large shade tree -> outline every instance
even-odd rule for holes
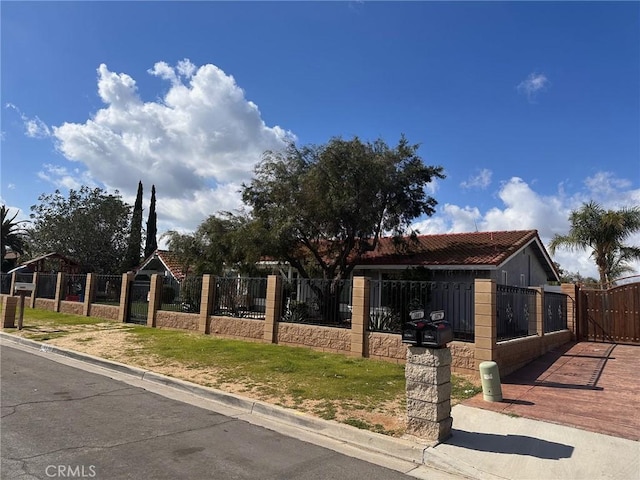
[[[71,189],[67,197],[57,190],[52,194],[42,194],[38,199],[40,203],[31,207],[31,223],[29,227],[31,254],[36,256],[52,252],[62,253],[80,263],[84,271],[89,272],[116,274],[121,273],[120,267],[127,248],[127,235],[130,206],[123,202],[118,192],[110,194],[101,189],[82,186],[79,190]]]
[[[19,213],[16,211],[12,216],[5,205],[0,206],[0,211],[2,223],[1,230],[1,237],[0,241],[1,247],[2,263],[3,265],[8,250],[22,254],[24,254],[27,246],[25,225],[25,221],[15,221]]]
[[[590,201],[571,213],[569,218],[570,224],[569,232],[565,235],[555,235],[549,246],[553,255],[558,248],[565,247],[572,251],[580,250],[585,251],[591,251],[591,257],[595,261],[599,274],[599,282],[604,286],[625,273],[632,272],[629,261],[640,260],[640,248],[636,246],[625,245],[626,240],[634,233],[640,231],[640,207],[623,208],[619,210],[606,210],[596,202]]]
[[[369,143],[356,137],[347,140],[337,137],[331,139],[327,144],[298,147],[291,143],[285,151],[267,151],[255,170],[255,175],[250,184],[244,184],[242,192],[244,202],[251,207],[255,231],[261,231],[260,238],[264,247],[263,253],[287,261],[306,279],[319,270],[325,279],[336,280],[347,278],[365,253],[375,249],[381,236],[391,235],[399,239],[410,232],[411,221],[422,215],[431,216],[437,201],[427,193],[431,182],[444,176],[442,167],[426,165],[418,154],[419,145],[411,145],[403,135],[395,147],[389,147],[381,138]]]

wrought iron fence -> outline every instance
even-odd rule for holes
[[[86,282],[87,274],[65,274],[65,284],[63,287],[64,296],[63,298],[68,301],[76,301],[83,302],[85,293]]]
[[[96,284],[93,302],[98,304],[113,305],[119,305],[120,303],[122,279],[122,275],[115,275],[95,274],[95,280]]]
[[[39,273],[37,277],[36,298],[55,299],[56,288],[57,284],[57,274],[53,273]]]
[[[545,333],[559,331],[567,329],[567,320],[568,316],[567,307],[568,298],[565,294],[549,292],[545,292],[544,297],[544,329]]]
[[[351,312],[352,282],[348,280],[342,280],[306,279],[301,278],[284,282],[282,303],[283,309],[280,321],[288,323],[303,323],[344,328],[351,328]]]
[[[216,277],[216,284],[214,298],[213,315],[220,315],[262,320],[265,318],[266,306],[267,278],[231,277]]]
[[[0,275],[0,293],[3,294],[10,294],[11,292],[11,285],[12,275],[7,273],[3,273],[1,274]]]
[[[428,317],[430,311],[441,310],[445,311],[445,320],[451,323],[455,340],[468,341],[474,341],[474,286],[472,282],[446,282],[387,280],[370,280],[370,290],[369,331],[400,333],[405,322],[409,321],[409,311],[423,309]]]
[[[159,309],[166,311],[178,311],[186,313],[199,313],[200,309],[202,290],[202,276],[187,276],[180,281],[172,277],[164,277],[162,289],[162,301]]]
[[[524,337],[535,333],[536,303],[536,291],[531,289],[501,285],[496,285],[497,340],[501,341],[516,338]]]

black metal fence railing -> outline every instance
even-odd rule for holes
[[[76,301],[83,302],[84,300],[85,291],[87,275],[85,274],[66,274],[65,279],[65,284],[63,287],[63,293],[64,291],[63,299],[69,301]]]
[[[409,312],[413,310],[424,310],[427,318],[431,311],[441,310],[445,312],[445,320],[451,324],[455,340],[468,341],[474,341],[474,282],[445,282],[386,280],[370,280],[370,304],[368,330],[372,331],[392,333],[401,333],[404,324],[410,320]]]
[[[497,335],[497,340],[501,341],[516,338],[524,337],[535,333],[535,326],[530,322],[535,322],[536,314],[536,291],[531,289],[501,285],[496,285]]]
[[[187,276],[180,281],[168,276],[163,278],[162,293],[162,301],[159,309],[165,311],[178,311],[186,313],[199,313],[200,309],[202,290],[202,276]]]
[[[567,322],[568,314],[567,310],[568,296],[564,294],[551,292],[545,292],[544,297],[544,329],[545,333],[560,331],[567,329]]]
[[[213,310],[213,315],[218,315],[261,320],[265,319],[266,306],[267,278],[233,277],[216,277],[216,283],[214,295]]]
[[[97,304],[113,305],[116,306],[120,304],[122,277],[121,275],[115,275],[95,274],[95,281],[96,285],[95,288],[93,302]]]
[[[54,273],[39,273],[37,277],[36,294],[36,298],[55,299],[56,288],[57,284],[57,279],[58,275]]]
[[[308,279],[301,278],[283,282],[282,303],[283,309],[280,321],[287,323],[304,323],[343,328],[351,328],[351,310],[352,282],[348,280],[340,280]]]
[[[0,274],[0,293],[3,294],[10,294],[11,286],[12,275],[10,274],[9,274],[4,273]]]

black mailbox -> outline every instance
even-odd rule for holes
[[[403,343],[432,348],[441,348],[445,347],[447,343],[453,341],[453,333],[451,325],[447,322],[443,320],[444,316],[444,312],[439,311],[430,313],[431,321],[421,318],[407,322],[403,328],[402,337]],[[425,315],[419,312],[411,312],[411,318],[422,317]]]

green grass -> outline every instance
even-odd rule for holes
[[[66,326],[81,325],[91,325],[105,322],[105,320],[91,317],[86,317],[78,315],[59,313],[46,310],[25,308],[23,318],[23,326],[27,326],[29,321],[35,321],[39,324]],[[16,317],[19,316],[17,312]]]
[[[269,386],[282,394],[297,398],[316,400],[331,399],[336,400],[349,399],[368,404],[390,400],[405,390],[404,370],[401,365],[368,359],[347,357],[342,355],[318,352],[310,349],[223,339],[177,331],[136,327],[129,330],[136,338],[145,352],[189,366],[217,368],[224,382],[240,381]]]

